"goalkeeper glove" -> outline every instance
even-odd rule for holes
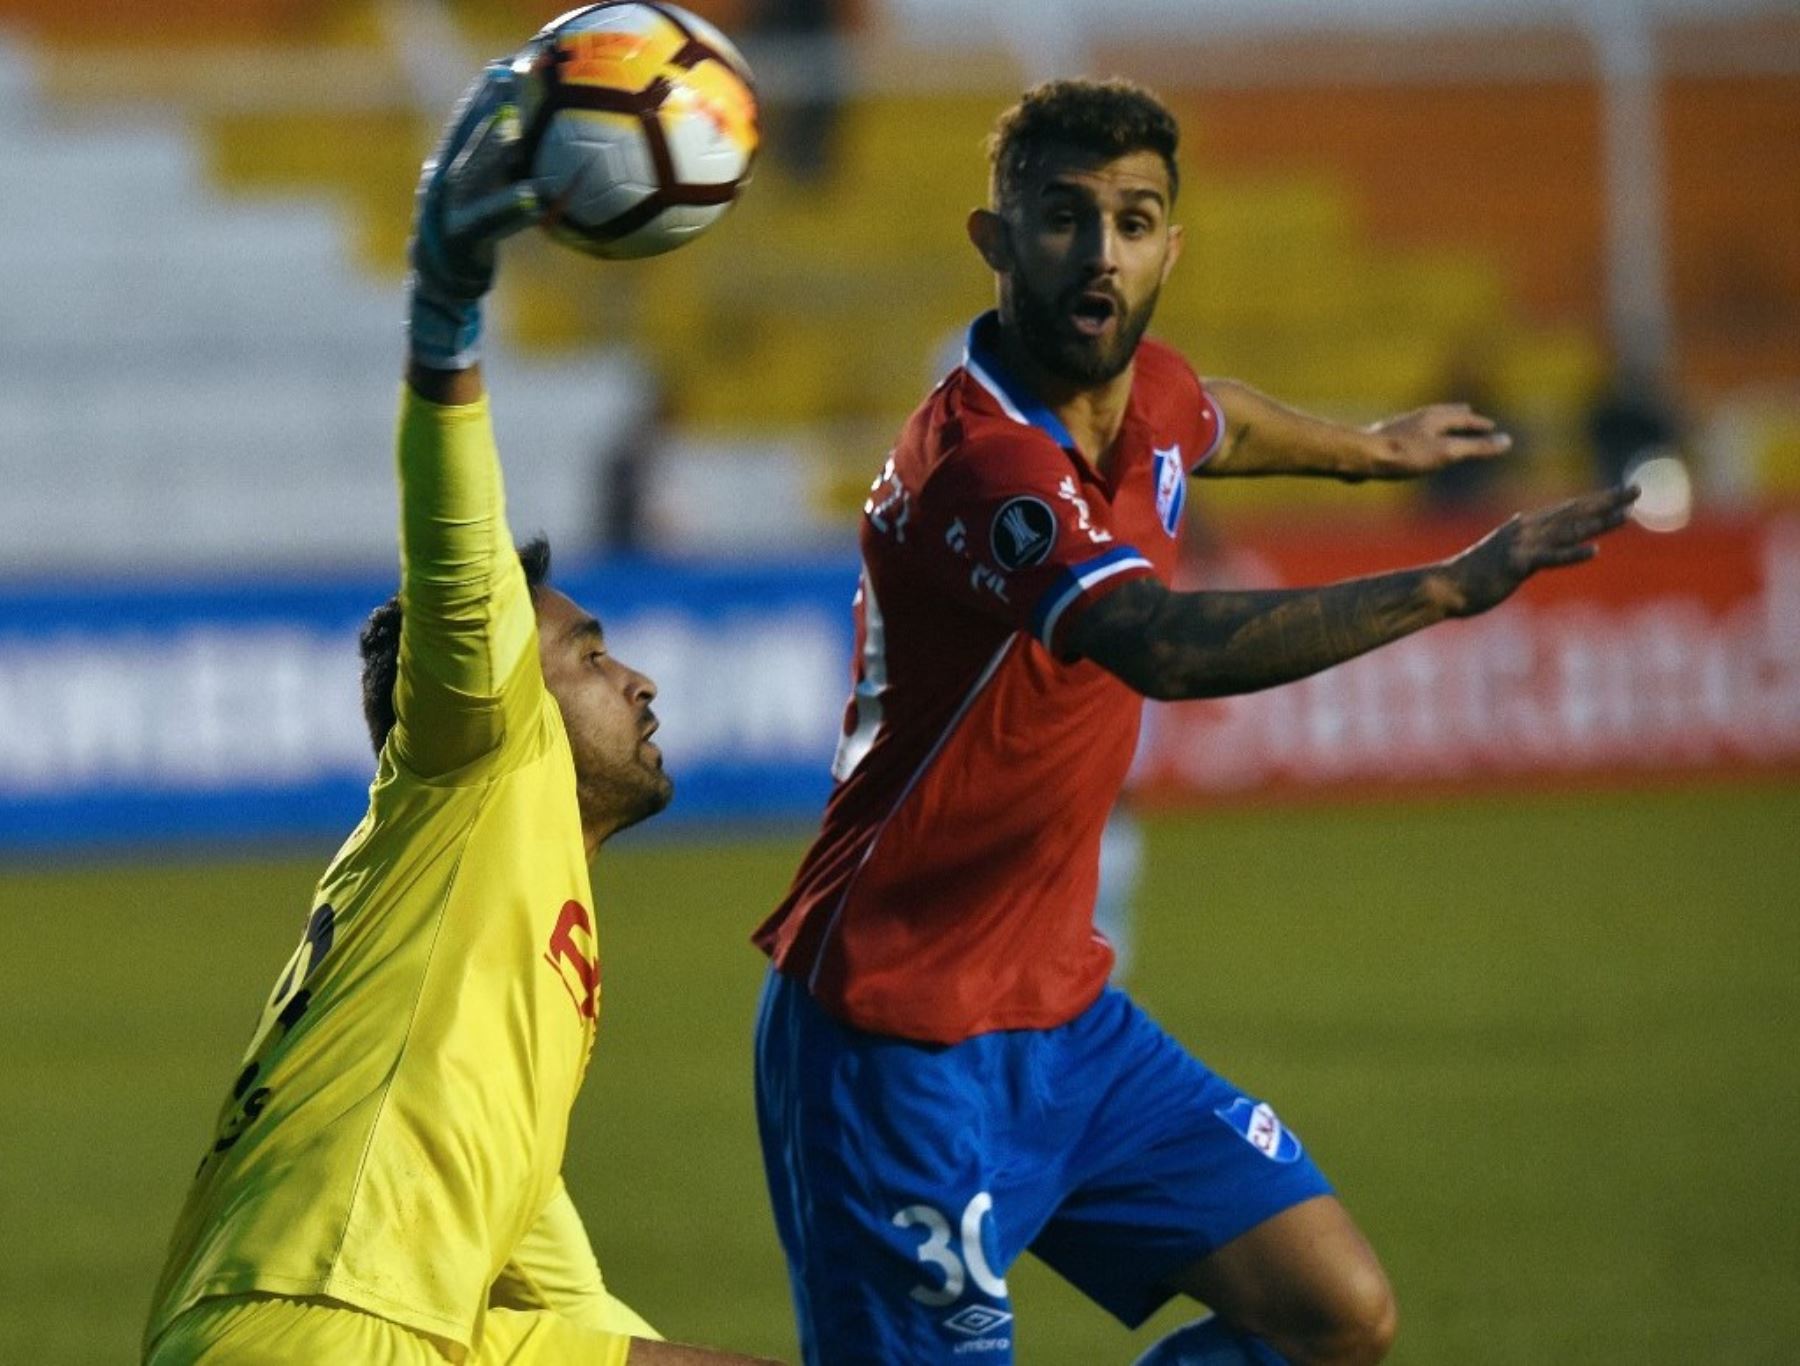
[[[455,370],[471,367],[479,357],[481,300],[493,283],[498,241],[539,220],[542,213],[539,185],[513,175],[520,126],[515,94],[518,78],[508,64],[491,64],[463,95],[433,156],[425,162],[416,196],[414,230],[409,249],[409,336],[412,358],[430,369]]]

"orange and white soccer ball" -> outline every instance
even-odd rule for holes
[[[521,148],[531,175],[545,185],[549,209],[542,224],[554,237],[586,253],[607,258],[641,257],[665,252],[692,240],[724,215],[749,179],[759,140],[757,103],[748,64],[716,27],[670,3],[610,0],[571,11],[544,28],[512,61],[520,86]]]

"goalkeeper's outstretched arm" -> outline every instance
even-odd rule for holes
[[[483,299],[493,282],[498,241],[534,220],[538,205],[533,185],[507,179],[507,150],[518,132],[510,69],[499,65],[484,72],[459,105],[434,156],[426,163],[418,189],[408,287],[409,353],[398,435],[398,473],[401,495],[402,627],[392,747],[397,762],[428,778],[463,772],[473,779],[486,771],[476,761],[502,753],[510,736],[523,733],[543,684],[536,660],[534,612],[506,520],[501,476],[478,361]]]

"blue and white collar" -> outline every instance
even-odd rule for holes
[[[1064,424],[1042,400],[1002,368],[999,358],[999,315],[991,309],[976,319],[969,328],[963,359],[964,370],[993,396],[1007,416],[1017,423],[1039,427],[1064,449],[1075,449],[1075,442]]]

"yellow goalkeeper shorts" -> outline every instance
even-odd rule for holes
[[[444,1366],[458,1359],[455,1347],[358,1309],[326,1301],[255,1295],[212,1298],[201,1302],[178,1317],[152,1348],[145,1366],[326,1366],[333,1363],[378,1363],[382,1366]],[[552,1311],[492,1308],[485,1316],[479,1345],[461,1359],[466,1366],[625,1366],[632,1338],[583,1326]]]

